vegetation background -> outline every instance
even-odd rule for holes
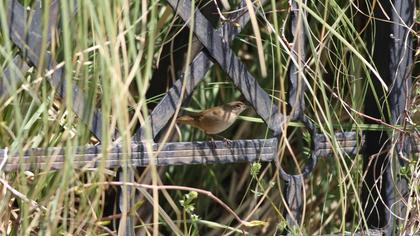
[[[120,142],[128,144],[136,127],[144,120],[172,82],[193,57],[195,44],[192,32],[164,0],[78,0],[78,12],[72,15],[72,1],[60,1],[59,29],[55,33],[48,51],[65,70],[63,77],[66,85],[78,84],[86,94],[85,103],[89,104],[86,115],[96,107],[102,112],[102,145],[110,145],[114,132],[117,128],[121,135]],[[184,186],[206,190],[221,200],[243,219],[260,223],[253,227],[238,227],[238,220],[211,197],[182,189],[155,191],[143,188],[136,189],[136,201],[129,213],[135,216],[135,230],[143,234],[159,233],[163,235],[183,234],[188,235],[208,235],[235,234],[273,235],[280,234],[288,226],[282,214],[284,210],[283,182],[274,163],[240,163],[242,164],[177,166],[162,168],[150,167],[136,170],[135,183]],[[369,66],[375,67],[371,57],[372,36],[368,31],[375,26],[372,15],[374,7],[381,6],[361,1],[326,0],[297,2],[308,15],[302,19],[306,28],[308,50],[306,66],[306,115],[317,125],[318,131],[330,135],[336,131],[384,129],[385,115],[379,125],[364,125],[364,103],[367,92],[377,78],[373,77]],[[9,173],[0,172],[0,234],[23,235],[114,235],[118,229],[118,222],[127,219],[117,212],[119,185],[117,171],[103,168],[75,170],[71,164],[71,151],[66,154],[67,165],[61,170],[18,171]],[[10,96],[0,99],[0,148],[8,148],[10,153],[21,153],[31,147],[72,147],[98,143],[84,123],[73,112],[71,106],[71,94],[62,100],[49,83],[48,70],[45,66],[40,69],[33,66],[24,76],[24,83],[11,86]],[[294,233],[303,235],[362,231],[367,228],[360,197],[360,191],[364,175],[361,156],[345,156],[337,147],[334,157],[321,159],[305,183],[303,224],[290,230]],[[260,1],[251,1],[257,11],[253,15],[259,27],[248,24],[235,39],[231,46],[273,101],[287,114],[287,69],[291,59],[282,45],[282,40],[287,40],[287,21],[290,11],[288,1],[271,0],[262,5]],[[192,110],[200,110],[242,98],[240,93],[219,67],[214,66],[186,104]],[[310,137],[299,122],[290,122],[287,129],[288,139],[281,142],[279,158],[284,168],[295,174],[308,157]],[[419,157],[412,157],[405,173],[412,196],[406,204],[408,211],[414,213],[402,221],[400,227],[412,232],[419,231]],[[271,132],[251,108],[223,136],[232,139],[247,139],[271,137]],[[0,72],[5,69],[13,57],[21,52],[10,40],[6,21],[8,1],[2,0],[0,4]],[[420,87],[417,78],[413,78],[412,103],[408,114],[414,127],[420,122],[419,107]],[[202,132],[183,126],[176,129],[173,139],[186,141],[209,139]],[[221,15],[228,18],[238,4],[237,0],[217,1]],[[181,56],[174,57],[166,50],[182,33],[185,40],[183,46],[172,51],[187,49]],[[30,0],[19,0],[28,8],[27,17],[31,19],[31,9],[40,2]],[[193,1],[202,10],[216,1]],[[419,53],[416,49],[413,74],[418,76]],[[159,74],[165,59],[173,63]],[[217,28],[221,23],[236,24],[228,21],[217,21],[210,18]],[[51,1],[43,0],[40,7],[44,9]],[[415,41],[419,39],[419,34],[413,30],[412,35]],[[420,13],[417,9],[414,15],[418,25]],[[45,10],[44,25],[49,19]]]

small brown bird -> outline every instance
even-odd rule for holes
[[[221,106],[213,107],[198,113],[193,113],[189,115],[181,116],[177,118],[177,123],[182,124],[187,124],[202,130],[207,134],[212,135],[217,134],[222,132],[231,126],[235,122],[238,117],[247,107],[243,102],[238,101],[234,101]]]

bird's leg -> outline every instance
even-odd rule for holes
[[[227,146],[230,146],[228,147],[232,146],[233,142],[232,140],[225,138],[223,138],[223,140]]]
[[[214,149],[218,146],[215,144],[213,136],[209,134],[205,134],[210,137],[211,140],[210,140],[209,144],[211,144],[211,147]]]
[[[233,144],[232,140],[226,138],[220,135],[214,134],[213,134],[209,136],[213,136],[223,139],[223,140],[225,144],[226,145],[231,146],[232,142]]]

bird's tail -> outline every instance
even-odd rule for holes
[[[187,115],[183,116],[181,116],[176,119],[176,122],[180,124],[186,124],[193,125],[195,120],[194,117]]]

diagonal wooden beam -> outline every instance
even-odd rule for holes
[[[7,66],[3,72],[2,78],[0,80],[0,102],[1,102],[6,98],[10,96],[10,92],[12,91],[14,86],[19,84],[23,82],[24,76],[29,69],[29,65],[25,62],[20,55],[16,55],[13,59]]]
[[[8,0],[8,12],[10,13],[7,18],[9,27],[9,35],[11,39],[22,51],[25,56],[30,60],[33,65],[40,65],[40,58],[42,46],[43,43],[49,46],[51,39],[51,32],[57,27],[59,10],[59,0],[54,0],[51,4],[49,10],[49,17],[50,17],[47,34],[47,38],[42,37],[42,9],[37,9],[33,15],[32,20],[28,26],[24,7],[16,0]],[[72,90],[72,109],[79,117],[88,126],[91,131],[98,139],[102,138],[102,113],[96,109],[93,112],[92,119],[89,119],[90,114],[86,114],[86,110],[85,98],[87,97],[81,89],[77,85],[73,85]],[[65,88],[65,84],[62,79],[63,68],[58,68],[51,76],[49,81],[56,90],[59,95],[63,98],[67,96]],[[45,53],[44,61],[48,68],[52,69],[55,67],[56,63],[49,53]],[[6,91],[4,86],[1,91]],[[3,97],[8,94],[6,93],[1,95]]]
[[[304,118],[305,103],[304,96],[306,88],[304,80],[302,76],[303,70],[305,69],[306,53],[307,49],[306,42],[306,31],[304,23],[302,18],[303,18],[307,15],[306,12],[302,12],[299,8],[297,1],[293,0],[289,1],[290,9],[290,13],[289,26],[291,37],[292,42],[293,42],[290,55],[291,58],[295,59],[293,61],[299,62],[297,64],[292,62],[291,59],[288,70],[289,92],[288,104],[291,111],[290,115],[292,120],[303,120]]]

